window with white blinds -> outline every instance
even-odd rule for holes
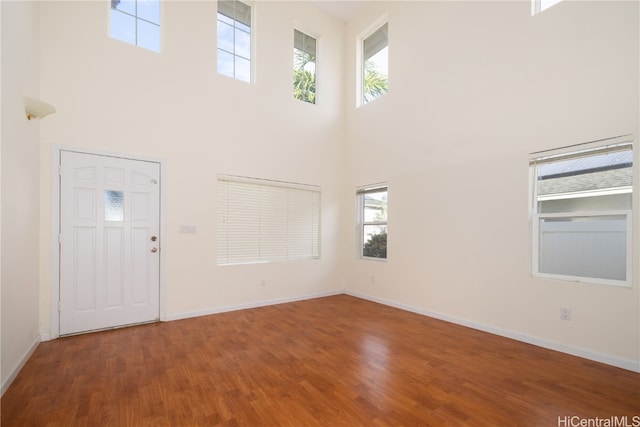
[[[315,186],[233,176],[218,176],[218,232],[217,265],[224,265],[310,259],[320,258],[320,188]]]

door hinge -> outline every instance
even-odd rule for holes
[[[58,301],[58,312],[61,312],[61,301]]]
[[[62,241],[62,237],[60,233],[58,236],[58,242],[60,245]]]
[[[58,173],[60,177],[62,174],[62,166],[60,165],[58,165]]]

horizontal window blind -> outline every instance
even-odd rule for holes
[[[217,265],[269,262],[320,258],[320,187],[265,180],[228,176],[220,176],[218,180],[219,196]]]

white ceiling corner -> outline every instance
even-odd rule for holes
[[[322,11],[344,22],[348,22],[350,20],[356,15],[358,11],[362,9],[367,2],[366,0],[309,0],[313,5]]]

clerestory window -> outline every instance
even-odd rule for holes
[[[160,0],[111,0],[110,25],[110,37],[137,46],[156,52],[160,52]]]
[[[363,40],[362,51],[363,55],[362,60],[362,83],[361,87],[362,97],[362,103],[365,104],[378,98],[388,92],[388,23],[386,23]]]
[[[218,73],[245,82],[251,82],[252,35],[251,20],[251,6],[237,0],[219,0],[217,16],[217,67]]]
[[[296,29],[295,28],[294,33],[293,66],[293,98],[314,104],[316,103],[316,39]]]

